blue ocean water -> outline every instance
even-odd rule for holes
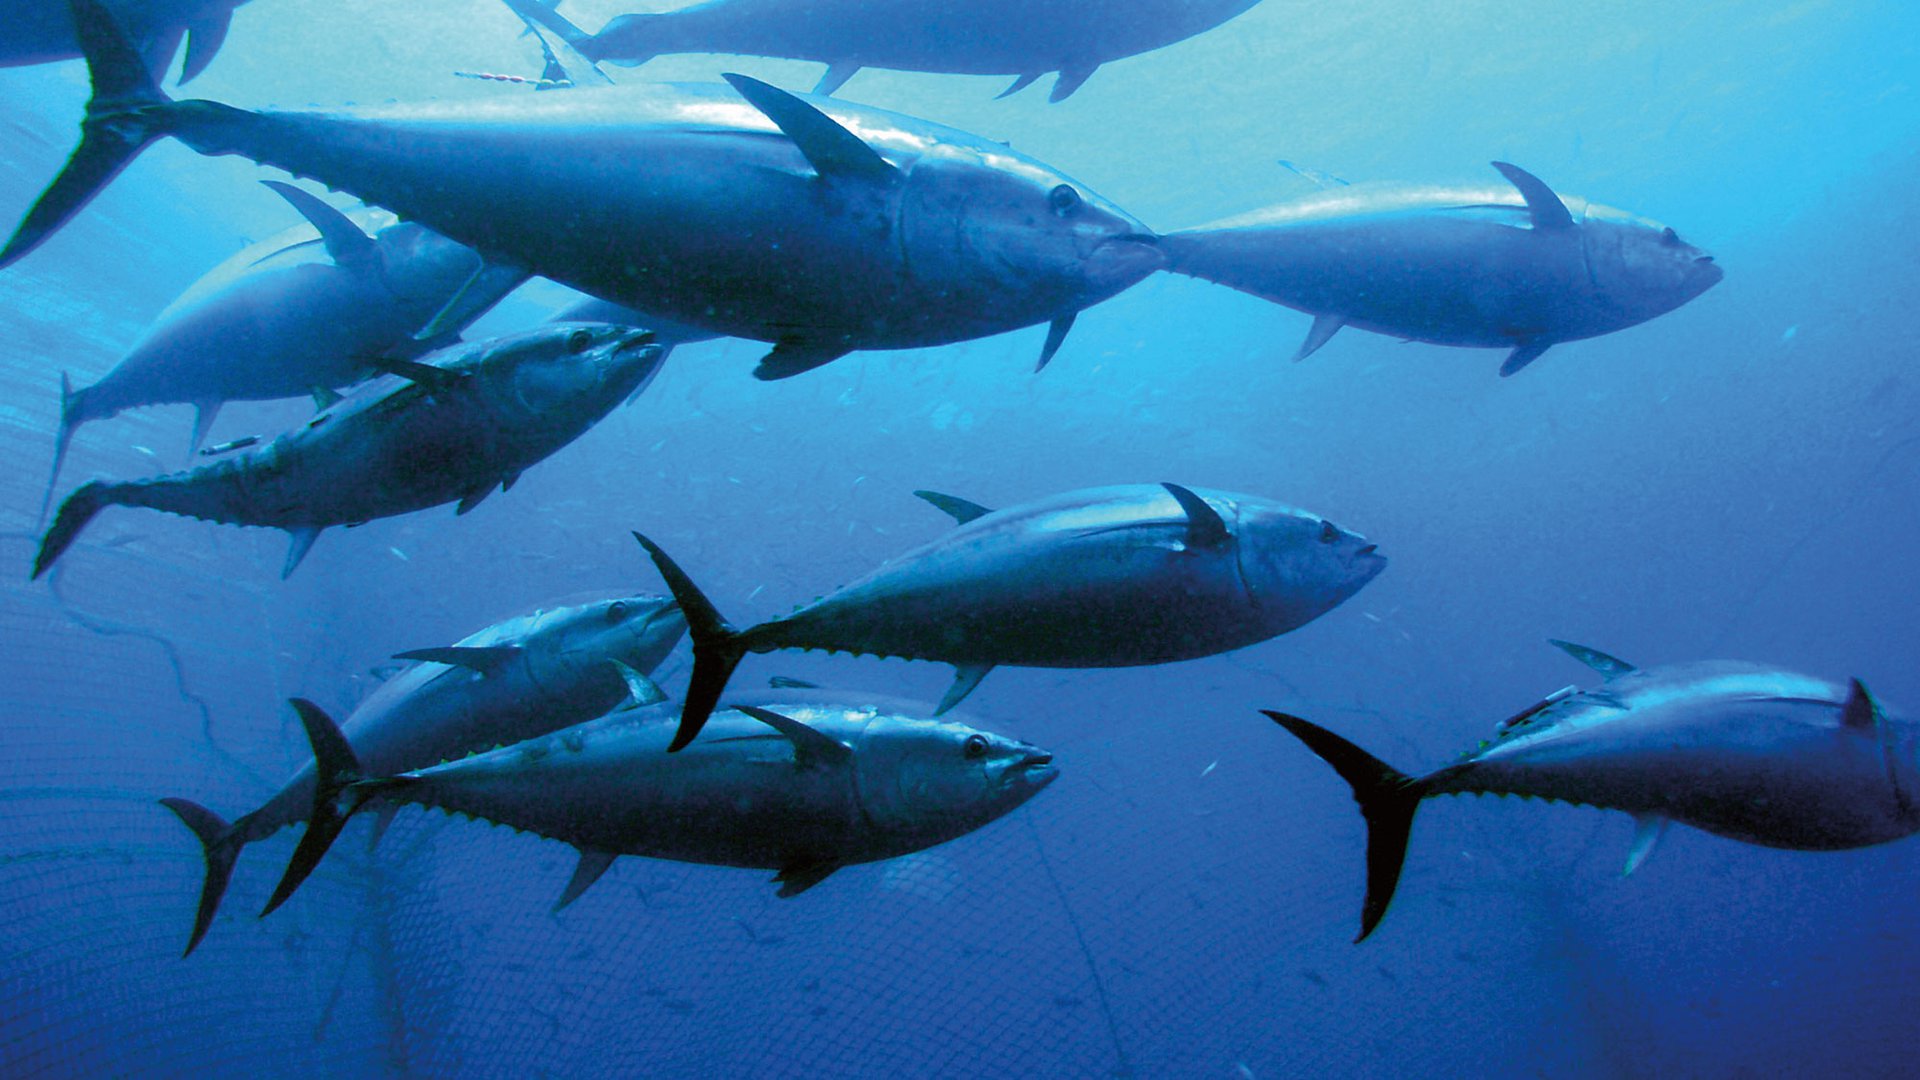
[[[466,517],[442,509],[331,533],[283,584],[284,537],[129,510],[106,514],[50,582],[25,583],[63,372],[101,376],[167,300],[242,244],[294,223],[252,163],[157,145],[45,248],[0,275],[0,438],[14,467],[0,477],[0,531],[18,573],[0,591],[6,726],[0,760],[0,1070],[12,1075],[853,1076],[1906,1075],[1920,953],[1907,912],[1920,872],[1912,842],[1846,853],[1773,852],[1679,828],[1631,879],[1618,874],[1632,829],[1625,815],[1510,800],[1437,800],[1422,811],[1393,916],[1355,947],[1365,833],[1344,784],[1254,710],[1279,707],[1316,718],[1406,768],[1437,766],[1543,693],[1589,676],[1544,642],[1566,637],[1644,664],[1727,656],[1864,682],[1894,706],[1920,707],[1912,661],[1920,423],[1908,314],[1917,284],[1920,18],[1901,3],[1607,3],[1529,11],[1495,3],[1315,5],[1269,0],[1216,32],[1106,68],[1059,106],[985,78],[865,71],[841,95],[1012,142],[1166,231],[1310,191],[1279,157],[1350,178],[1487,182],[1489,160],[1517,161],[1563,190],[1662,219],[1717,256],[1727,280],[1681,310],[1613,336],[1559,346],[1517,378],[1496,379],[1499,355],[1346,332],[1304,364],[1288,363],[1308,317],[1208,283],[1161,274],[1083,315],[1054,364],[1035,377],[1040,328],[941,349],[857,354],[783,383],[748,377],[764,346],[730,340],[682,348],[644,396]],[[255,921],[296,833],[248,849],[213,934],[183,962],[201,854],[155,797],[181,794],[236,815],[270,795],[307,752],[283,699],[302,694],[345,714],[394,651],[444,643],[565,594],[659,588],[628,530],[643,529],[681,557],[727,614],[744,623],[815,597],[951,526],[910,494],[931,487],[995,507],[1089,485],[1167,481],[1261,494],[1320,512],[1377,540],[1393,565],[1350,602],[1295,634],[1209,661],[1114,671],[997,670],[965,704],[970,718],[1054,750],[1063,778],[1008,819],[920,857],[845,870],[803,897],[776,901],[763,873],[626,859],[573,908],[548,915],[573,859],[561,844],[409,809],[373,855],[358,822],[298,898]],[[502,7],[477,0],[253,0],[193,94],[252,107],[527,93],[451,72],[534,72],[538,55]],[[80,63],[0,70],[0,220],[15,221],[67,156],[88,90]],[[189,409],[140,410],[81,430],[64,483],[169,470],[184,461]],[[785,653],[749,659],[737,686],[780,675],[936,701],[947,667]],[[693,55],[660,59],[622,78],[705,80],[734,69],[804,90],[819,65]],[[311,412],[300,402],[229,406],[212,438],[280,431]],[[543,319],[558,290],[536,287],[483,320],[480,335]],[[582,24],[648,5],[568,0]]]

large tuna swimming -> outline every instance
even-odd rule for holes
[[[1370,934],[1388,909],[1400,874],[1415,812],[1427,797],[1459,793],[1519,795],[1628,811],[1640,824],[1627,865],[1629,873],[1644,859],[1670,820],[1749,843],[1798,850],[1850,849],[1900,839],[1920,830],[1920,731],[1912,721],[1886,713],[1857,680],[1846,685],[1749,663],[1721,660],[1642,669],[1584,647],[1554,642],[1608,677],[1602,686],[1583,691],[1563,690],[1500,725],[1493,740],[1456,763],[1415,778],[1397,771],[1341,737],[1297,717],[1267,712],[1327,762],[1350,784],[1368,824],[1367,889],[1358,941]]]
[[[674,604],[662,598],[631,595],[542,610],[489,626],[450,647],[413,650],[398,657],[418,661],[397,673],[365,699],[347,719],[343,729],[363,767],[380,776],[426,766],[498,745],[513,743],[601,716],[633,694],[638,705],[656,703],[643,683],[634,689],[620,666],[650,674],[676,646],[686,627]],[[314,801],[315,773],[309,764],[262,806],[229,824],[212,811],[184,798],[160,800],[192,829],[203,845],[207,871],[186,953],[191,954],[211,925],[242,847],[308,818]]]
[[[1326,177],[1319,193],[1163,238],[1171,268],[1310,313],[1315,320],[1295,359],[1314,353],[1344,325],[1436,344],[1509,349],[1500,375],[1516,373],[1554,344],[1618,331],[1676,309],[1722,280],[1713,258],[1658,222],[1551,190],[1544,182],[1512,164],[1495,163],[1511,187],[1376,184],[1350,185]]]
[[[294,701],[314,747],[319,773],[333,781],[317,790],[313,819],[266,911],[284,902],[316,866],[347,817],[371,801],[414,803],[460,813],[570,844],[579,850],[579,863],[555,908],[571,903],[622,854],[775,871],[779,897],[791,897],[815,885],[841,867],[909,854],[962,836],[1017,808],[1056,778],[1051,755],[1030,745],[954,722],[921,719],[907,708],[869,699],[804,692],[754,697],[712,717],[708,736],[682,755],[667,755],[676,727],[671,708],[628,711],[436,767],[385,777],[370,774],[323,712],[306,701]]]
[[[191,403],[198,410],[190,445],[198,450],[223,402],[314,396],[325,402],[333,391],[374,373],[369,358],[414,359],[446,344],[525,278],[516,271],[489,269],[475,252],[413,223],[399,223],[387,211],[363,210],[347,215],[292,185],[267,181],[311,223],[246,248],[198,280],[165,309],[112,370],[90,386],[75,391],[62,374],[62,410],[48,495],[57,481],[70,440],[79,425],[152,403]],[[431,341],[415,337],[429,330]]]
[[[96,0],[74,0],[95,82],[81,145],[0,254],[1,266],[38,245],[150,142],[171,135],[204,154],[237,154],[350,192],[478,250],[491,262],[544,276],[607,300],[721,333],[774,343],[755,374],[774,379],[810,369],[854,350],[926,347],[1051,323],[1044,359],[1080,312],[1162,267],[1156,239],[1144,226],[1046,166],[999,143],[916,119],[823,98],[805,99],[738,75],[729,87],[605,87],[470,103],[391,105],[320,112],[248,112],[208,101],[171,101],[151,82]]]
[[[372,382],[297,429],[198,469],[139,481],[86,483],[65,501],[43,540],[32,576],[43,574],[101,509],[111,505],[146,507],[218,522],[285,529],[293,539],[282,577],[292,573],[322,530],[456,502],[463,515],[495,490],[510,487],[524,471],[577,438],[646,382],[658,367],[661,350],[646,331],[602,325],[552,325],[509,337],[446,349],[430,362],[395,361],[386,366],[404,374]]]
[[[587,35],[539,0],[506,0],[515,11],[556,31],[591,60],[637,64],[659,55],[677,53],[723,53],[815,61],[830,65],[814,92],[831,95],[863,67],[940,73],[1013,76],[1016,81],[1001,96],[1013,94],[1050,72],[1058,72],[1049,100],[1059,103],[1078,89],[1102,64],[1164,47],[1214,28],[1252,8],[1260,0],[1130,0],[1123,4],[1068,0],[712,0],[663,13],[619,15],[596,34]]]
[[[995,512],[952,496],[918,493],[959,520],[960,528],[787,615],[740,631],[730,627],[682,570],[653,542],[638,534],[687,616],[696,658],[675,750],[692,741],[746,653],[801,648],[939,661],[956,665],[956,679],[935,715],[958,704],[995,665],[1071,668],[1123,667],[1193,659],[1252,645],[1302,626],[1347,600],[1386,566],[1373,543],[1316,515],[1252,496],[1161,483],[1079,490]]]
[[[165,73],[184,35],[189,42],[180,82],[188,82],[207,67],[226,38],[233,11],[248,0],[112,0],[111,9],[150,71],[157,77]],[[7,0],[4,28],[0,30],[0,67],[29,65],[77,58],[83,55],[68,0]]]

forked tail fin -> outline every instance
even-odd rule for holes
[[[352,814],[359,809],[371,792],[365,787],[353,787],[362,780],[361,766],[351,747],[333,720],[318,706],[308,700],[296,698],[289,701],[301,719],[316,759],[314,801],[306,830],[272,896],[261,913],[262,918],[284,903],[315,869]]]
[[[237,857],[245,842],[234,827],[207,808],[183,798],[162,798],[160,802],[179,817],[195,834],[202,844],[206,870],[192,932],[182,956],[190,956],[206,934],[228,886]]]
[[[30,252],[94,198],[147,145],[165,133],[164,120],[170,99],[162,92],[124,31],[98,0],[71,0],[78,40],[89,67],[93,90],[82,125],[82,140],[59,175],[35,203],[0,254],[0,268],[10,264]]]
[[[650,555],[674,596],[686,621],[694,652],[694,668],[686,694],[679,727],[668,749],[670,753],[682,749],[696,737],[715,708],[735,669],[747,651],[740,640],[740,634],[727,624],[704,594],[665,552],[643,535],[635,532],[634,537]]]
[[[1345,739],[1304,719],[1273,711],[1262,711],[1297,737],[1348,781],[1368,826],[1367,887],[1358,942],[1365,939],[1379,923],[1391,901],[1401,873],[1414,816],[1427,791],[1424,782],[1400,772]]]

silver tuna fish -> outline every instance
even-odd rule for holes
[[[578,866],[554,907],[576,900],[621,854],[774,871],[784,898],[810,889],[840,867],[910,854],[965,835],[1022,805],[1057,776],[1051,755],[1033,746],[954,722],[922,719],[894,704],[808,693],[760,696],[712,717],[709,737],[682,755],[666,753],[676,728],[671,708],[615,714],[526,742],[398,776],[368,779],[325,713],[306,701],[294,701],[314,746],[320,774],[339,782],[321,787],[308,829],[266,911],[284,902],[316,866],[347,817],[372,800],[419,804],[461,813],[571,844],[580,851]]]
[[[510,488],[520,473],[576,439],[644,383],[658,367],[661,350],[646,331],[601,325],[555,325],[438,353],[437,363],[387,362],[404,376],[373,381],[298,429],[200,468],[140,481],[86,483],[63,503],[36,556],[34,577],[45,572],[100,510],[111,505],[139,506],[225,523],[286,529],[293,539],[282,577],[292,573],[323,529],[401,514],[455,501],[464,515],[497,488]]]
[[[1136,666],[1197,658],[1248,646],[1300,627],[1347,600],[1387,565],[1371,542],[1320,517],[1264,499],[1167,483],[1078,490],[995,512],[953,496],[917,493],[960,521],[960,529],[885,564],[867,576],[781,618],[738,631],[727,624],[689,578],[656,544],[638,534],[687,615],[696,658],[675,750],[691,742],[745,654],[798,647],[954,663],[957,677],[935,715],[959,703],[995,665],[1073,668]]]
[[[1572,196],[1557,195],[1542,181],[1514,165],[1495,162],[1512,187],[1461,187],[1378,184],[1349,186],[1325,177],[1326,191],[1163,238],[1172,269],[1313,314],[1314,322],[1295,359],[1310,355],[1345,325],[1430,343],[1510,349],[1499,374],[1515,374],[1556,343],[1616,332],[1676,309],[1722,280],[1713,258],[1661,223]]]
[[[0,253],[0,266],[21,257],[71,216],[146,145],[169,134],[205,155],[235,154],[343,189],[513,266],[605,299],[720,333],[775,343],[755,374],[778,379],[822,365],[853,350],[930,347],[1050,322],[1043,363],[1078,313],[1163,267],[1157,239],[1133,218],[1076,186],[1058,171],[993,141],[909,117],[823,98],[808,100],[738,75],[728,87],[610,87],[514,97],[485,103],[430,103],[318,112],[249,112],[206,101],[171,101],[151,82],[97,0],[74,0],[95,86],[79,149]]]
[[[1555,644],[1608,677],[1602,687],[1560,691],[1500,725],[1493,740],[1454,764],[1417,778],[1401,773],[1337,735],[1295,716],[1268,712],[1348,781],[1368,823],[1367,889],[1358,941],[1370,934],[1388,909],[1399,877],[1415,812],[1427,797],[1460,793],[1518,795],[1627,811],[1640,823],[1625,869],[1629,873],[1644,860],[1671,820],[1748,843],[1797,850],[1841,850],[1883,843],[1920,832],[1920,728],[1883,710],[1857,680],[1845,685],[1750,663],[1712,660],[1642,670],[1584,646]]]
[[[664,598],[631,595],[542,610],[491,625],[450,647],[412,650],[397,657],[415,661],[369,695],[347,719],[343,729],[364,767],[381,776],[459,758],[480,749],[518,742],[603,715],[633,694],[636,704],[653,704],[659,697],[645,683],[630,682],[621,667],[650,674],[676,646],[686,626],[675,605]],[[229,824],[208,808],[180,797],[160,800],[192,829],[203,845],[207,870],[186,954],[195,950],[212,923],[242,847],[307,819],[314,801],[315,775],[311,764],[296,774],[264,805]]]

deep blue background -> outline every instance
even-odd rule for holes
[[[1499,353],[1407,345],[1349,330],[1306,364],[1287,363],[1308,318],[1204,283],[1162,276],[1087,314],[1044,376],[1029,375],[1041,330],[928,352],[862,355],[772,386],[747,377],[762,347],[733,341],[684,349],[642,399],[464,519],[441,510],[327,535],[290,583],[277,581],[284,538],[133,511],[107,512],[47,585],[24,582],[57,409],[57,372],[98,378],[169,298],[242,243],[292,223],[253,165],[158,145],[46,248],[0,275],[0,559],[16,568],[0,590],[0,1070],[11,1074],[920,1075],[1644,1075],[1909,1074],[1920,959],[1909,914],[1920,876],[1914,844],[1837,855],[1766,851],[1678,829],[1633,879],[1618,878],[1631,827],[1625,816],[1508,800],[1443,800],[1423,810],[1397,906],[1378,934],[1355,948],[1363,827],[1340,781],[1253,710],[1280,706],[1326,722],[1408,769],[1439,764],[1537,696],[1587,676],[1543,640],[1579,640],[1643,664],[1724,655],[1864,681],[1895,707],[1920,704],[1913,654],[1920,409],[1911,321],[1920,271],[1919,18],[1903,3],[1598,3],[1530,11],[1505,3],[1318,5],[1272,0],[1212,35],[1103,70],[1067,104],[1047,107],[1039,90],[994,103],[1001,80],[864,72],[844,95],[1013,141],[1162,229],[1198,224],[1306,190],[1281,156],[1353,179],[1486,180],[1488,159],[1517,161],[1560,189],[1663,219],[1721,258],[1727,281],[1678,313],[1607,339],[1561,346],[1516,379],[1495,379]],[[179,961],[201,872],[195,843],[152,797],[184,794],[236,815],[270,794],[304,749],[281,701],[296,692],[346,710],[392,651],[441,643],[566,593],[658,587],[626,530],[652,533],[742,622],[814,597],[947,526],[908,493],[925,486],[997,506],[1076,486],[1164,480],[1254,492],[1316,510],[1379,541],[1393,566],[1359,596],[1306,630],[1233,656],[1149,670],[996,672],[966,705],[973,720],[1056,750],[1063,779],[1015,817],[913,861],[851,870],[790,903],[753,873],[628,860],[559,919],[546,914],[572,860],[562,846],[410,810],[371,859],[356,826],[311,886],[271,920],[253,920],[292,836],[249,850],[207,945]],[[448,77],[451,70],[533,72],[533,54],[500,6],[478,0],[254,0],[194,93],[247,106],[526,92]],[[66,155],[87,89],[79,64],[0,71],[0,221],[13,222]],[[182,461],[189,411],[166,407],[85,427],[68,476],[147,474]],[[783,673],[935,699],[950,674],[937,665],[780,655],[750,659],[739,686]],[[804,90],[818,66],[683,56],[625,76],[702,79],[739,69]],[[213,438],[272,431],[305,415],[299,404],[230,407]],[[488,318],[499,330],[541,317],[551,288]],[[584,25],[639,5],[569,0]]]

